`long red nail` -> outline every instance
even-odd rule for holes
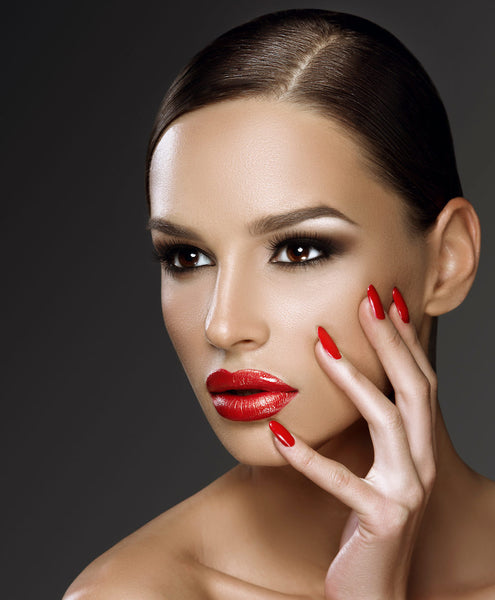
[[[275,435],[284,446],[289,447],[294,446],[295,442],[294,438],[286,428],[282,425],[276,421],[270,421],[269,426],[274,435]]]
[[[397,287],[393,287],[393,299],[396,306],[398,312],[401,318],[404,323],[409,323],[409,312],[406,304],[403,297]]]
[[[318,337],[324,349],[335,359],[340,359],[341,355],[334,341],[323,327],[318,327]]]
[[[374,286],[370,285],[368,288],[367,293],[369,301],[372,307],[376,317],[381,320],[385,319],[385,316],[382,304],[379,296]]]

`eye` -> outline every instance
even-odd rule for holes
[[[315,267],[328,261],[342,254],[345,248],[341,242],[337,241],[334,237],[327,234],[311,232],[312,231],[300,231],[300,232],[288,234],[278,234],[267,244],[267,249],[272,251],[270,262],[277,265],[281,268],[294,269],[300,269],[308,267]]]
[[[199,267],[208,266],[214,264],[212,260],[198,248],[193,246],[182,244],[172,244],[159,244],[154,250],[154,257],[164,266],[165,270],[173,274],[181,274],[195,269]]]
[[[279,251],[275,257],[273,257],[271,262],[277,262],[300,263],[320,257],[322,255],[322,251],[316,248],[313,244],[300,240],[296,240],[285,244]]]
[[[281,267],[291,269],[295,268],[312,267],[323,263],[342,253],[343,249],[342,243],[336,241],[334,237],[327,234],[317,233],[309,231],[305,232],[301,232],[288,234],[278,234],[268,243],[267,249],[272,251],[271,263],[277,264]]]
[[[194,247],[180,247],[171,253],[171,265],[176,268],[183,269],[193,268],[210,264],[209,259],[198,249]]]

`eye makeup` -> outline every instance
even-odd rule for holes
[[[272,254],[268,262],[279,267],[289,269],[313,267],[342,253],[344,249],[343,244],[336,241],[333,236],[309,231],[297,231],[299,232],[281,233],[276,234],[266,243],[265,248]],[[205,252],[196,246],[173,239],[166,241],[157,241],[154,246],[153,253],[153,258],[161,263],[166,272],[174,276],[181,276],[193,272],[202,267],[215,265],[214,260]],[[281,258],[285,255],[285,259]]]
[[[207,254],[196,246],[172,239],[165,241],[159,241],[154,243],[153,252],[153,259],[159,262],[163,267],[165,271],[173,276],[179,276],[193,271],[201,267],[214,265],[214,261]],[[202,260],[200,256],[205,257],[211,261],[211,265],[205,264],[196,264]],[[194,263],[189,265],[180,264],[189,262]],[[179,262],[179,265],[175,264]]]
[[[298,267],[304,267],[305,268],[315,266],[329,259],[334,256],[341,254],[343,250],[343,245],[338,243],[332,235],[317,233],[310,231],[299,231],[297,232],[283,233],[275,234],[265,247],[274,254],[269,261],[283,268],[292,269]],[[281,252],[286,247],[285,256],[289,257],[289,251],[296,260],[292,261],[288,260],[274,260]],[[306,257],[303,249],[312,248],[318,252],[318,256],[314,257]]]

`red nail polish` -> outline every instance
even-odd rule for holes
[[[409,314],[408,309],[403,297],[397,287],[393,287],[393,299],[396,306],[398,312],[401,318],[404,323],[409,323]]]
[[[382,304],[379,296],[374,286],[370,285],[367,291],[368,298],[371,305],[375,314],[376,318],[381,320],[385,319],[385,316]]]
[[[295,442],[294,438],[286,428],[282,425],[276,421],[270,421],[269,426],[274,435],[275,435],[284,446],[289,447],[294,446]]]
[[[318,327],[318,337],[322,345],[327,352],[335,359],[340,359],[341,355],[334,341],[323,327]]]

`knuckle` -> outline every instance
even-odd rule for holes
[[[313,466],[314,466],[316,457],[316,453],[310,448],[305,448],[300,454],[300,459],[299,461],[301,469],[306,470],[312,470]]]
[[[386,430],[395,431],[402,429],[403,425],[402,417],[399,410],[396,406],[391,404],[384,412],[381,420],[381,424]]]
[[[413,512],[423,505],[426,495],[424,488],[420,485],[418,485],[409,490],[406,502],[407,509],[411,512]]]
[[[349,485],[350,481],[350,473],[348,469],[344,467],[336,467],[331,471],[329,476],[331,484],[334,489],[341,489],[345,488]]]
[[[422,397],[430,397],[431,387],[430,381],[425,377],[427,376],[423,376],[418,380],[417,385],[417,393]]]
[[[409,344],[412,350],[417,353],[419,354],[424,352],[424,350],[416,331],[414,328],[410,328],[408,332],[409,336]]]
[[[386,344],[392,348],[393,349],[397,349],[403,342],[402,338],[397,330],[395,328],[391,331],[390,331],[386,339]]]
[[[397,330],[398,329],[393,328],[383,332],[383,338],[377,340],[377,349],[390,351],[390,349],[393,351],[399,348],[399,347],[403,342],[402,338]]]
[[[438,390],[438,379],[436,373],[433,373],[429,378],[430,389],[430,393],[436,394]]]
[[[403,386],[396,386],[396,394],[406,399],[409,399],[413,401],[425,399],[429,401],[431,390],[431,384],[427,377],[422,374],[419,374],[413,379],[403,383]]]
[[[423,473],[423,484],[425,491],[429,494],[433,488],[436,480],[437,472],[437,466],[432,459],[425,467]]]

